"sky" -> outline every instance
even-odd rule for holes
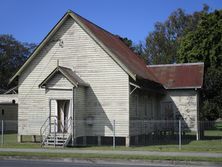
[[[19,41],[39,44],[47,34],[65,13],[69,9],[70,9],[110,32],[131,39],[134,43],[138,43],[140,41],[144,41],[146,36],[154,29],[154,25],[157,21],[164,22],[172,12],[179,8],[184,9],[186,13],[192,13],[195,11],[200,11],[204,4],[208,4],[211,10],[222,9],[222,0],[0,0],[0,34],[11,34]]]

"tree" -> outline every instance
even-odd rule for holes
[[[201,106],[201,113],[200,111],[201,117],[202,119],[213,120],[217,119],[222,117],[222,67],[214,68],[215,67],[211,67],[206,70],[204,82],[204,88],[201,93],[202,93],[202,102],[200,108]]]
[[[218,67],[222,66],[222,10],[218,11],[216,11],[212,13],[203,15],[200,23],[195,30],[188,33],[181,39],[180,48],[178,52],[179,57],[178,58],[180,62],[194,62],[201,61],[205,62],[205,66],[208,68],[209,67]]]
[[[203,103],[201,104],[202,118],[210,120],[214,120],[217,118],[222,116],[222,10],[218,11],[217,10],[212,13],[202,15],[201,21],[200,21],[195,30],[191,31],[181,38],[181,40],[178,52],[178,58],[179,62],[183,63],[192,62],[205,62],[205,67],[204,88],[202,92],[202,99]]]
[[[36,46],[35,44],[26,43],[22,43],[18,41],[11,35],[0,35],[0,82],[0,89],[2,89],[6,90],[11,86],[13,86],[17,84],[15,83],[9,86],[8,84],[9,80],[12,76],[25,61]]]
[[[145,55],[144,54],[144,46],[141,41],[140,43],[139,41],[139,44],[135,44],[131,41],[133,40],[131,40],[126,37],[122,37],[117,35],[121,41],[123,41],[125,44],[127,46],[136,54],[139,56],[141,56],[142,59],[144,59],[144,61],[147,61],[147,59]]]
[[[204,5],[203,10],[199,12],[196,12],[190,15],[185,13],[182,9],[178,9],[172,13],[164,23],[158,22],[155,24],[154,31],[148,34],[146,41],[144,52],[144,55],[146,55],[148,60],[149,64],[168,64],[177,62],[177,59],[178,47],[180,43],[180,38],[182,37],[188,32],[195,30],[196,27],[201,18],[202,15],[208,12],[209,8],[207,5]]]
[[[133,49],[132,46],[133,48],[133,44],[132,40],[131,40],[126,37],[122,37],[118,35],[116,35],[123,43],[131,49]]]

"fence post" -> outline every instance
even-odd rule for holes
[[[182,136],[181,129],[181,119],[179,119],[179,150],[181,150],[181,134]]]
[[[54,147],[56,147],[56,119],[54,119]]]
[[[74,146],[74,123],[73,119],[71,119],[72,129],[72,146]]]
[[[113,146],[114,150],[116,146],[115,143],[115,120],[113,120]]]
[[[2,122],[2,126],[1,133],[2,131],[1,136],[2,140],[1,143],[2,147],[4,143],[4,121],[2,119],[1,124]]]

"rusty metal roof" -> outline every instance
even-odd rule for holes
[[[158,80],[146,66],[146,63],[128,47],[120,40],[118,36],[114,35],[84,18],[77,14],[72,11],[69,10],[55,26],[43,40],[28,59],[23,65],[10,80],[11,83],[17,76],[19,76],[22,72],[34,58],[38,53],[50,39],[61,26],[68,17],[70,16],[74,19],[79,23],[81,23],[83,29],[86,30],[86,29],[91,33],[88,35],[92,35],[95,36],[98,41],[104,45],[103,49],[107,52],[109,51],[109,52],[113,54],[118,61],[118,63],[123,69],[127,71],[129,75],[135,79],[144,79],[148,80],[153,84],[158,86],[162,86]]]
[[[163,86],[168,89],[183,88],[198,88],[202,87],[203,81],[204,65],[201,63],[192,64],[168,65],[164,65],[146,66],[146,63],[127,46],[121,41],[119,37],[107,31],[84,18],[77,14],[69,10],[63,17],[49,33],[25,63],[19,70],[10,80],[10,82],[20,75],[25,68],[34,58],[41,49],[59,28],[69,16],[73,17],[91,37],[94,37],[95,42],[99,44],[102,43],[102,48],[108,53],[112,53],[109,55],[115,55],[111,58],[119,60],[116,62],[124,69],[135,79],[141,80],[145,80],[151,84],[161,89]],[[68,78],[70,70],[66,75]],[[73,82],[77,79],[75,76]],[[60,70],[63,71],[62,67]]]
[[[204,64],[202,63],[186,63],[184,64],[176,64],[156,65],[151,65],[147,66],[159,80],[164,86],[167,89],[178,89],[197,88],[201,88],[203,84],[204,66]]]
[[[146,66],[146,64],[142,58],[141,58],[132,51],[124,42],[120,40],[119,36],[113,34],[96,25],[88,20],[77,14],[73,12],[72,12],[81,22],[85,26],[111,51],[123,64],[139,78],[146,79],[159,84],[158,80]]]

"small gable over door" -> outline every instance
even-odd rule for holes
[[[56,88],[68,89],[72,89],[73,87],[84,86],[90,86],[85,82],[74,72],[70,69],[65,67],[58,66],[45,78],[39,86],[39,87],[44,88],[53,88],[58,89]]]
[[[73,86],[73,84],[69,82],[63,74],[59,72],[58,72],[46,83],[46,87],[49,88],[70,88],[70,90]]]

